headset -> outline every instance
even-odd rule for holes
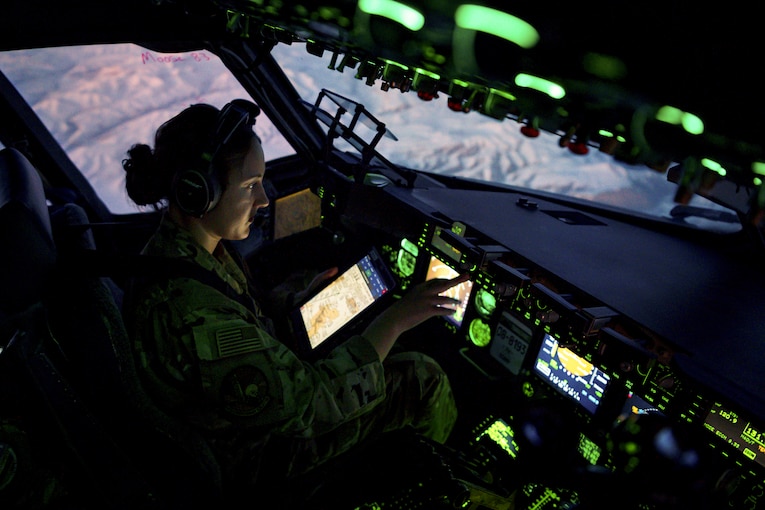
[[[173,185],[173,197],[175,202],[184,213],[197,217],[201,217],[215,207],[220,199],[223,187],[214,169],[215,158],[237,130],[243,125],[252,128],[261,110],[255,103],[242,99],[235,99],[223,107],[218,115],[217,119],[205,146],[200,155],[198,168],[192,168],[179,171],[175,177]]]

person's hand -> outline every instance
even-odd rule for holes
[[[460,301],[445,295],[445,291],[468,280],[469,275],[465,274],[451,279],[438,278],[429,280],[416,285],[405,295],[385,312],[390,314],[390,318],[400,329],[399,334],[416,326],[434,316],[445,316],[453,314]]]
[[[458,301],[443,294],[451,288],[470,279],[468,274],[463,274],[451,279],[434,279],[423,282],[413,287],[408,293],[378,316],[366,329],[363,334],[376,348],[381,360],[385,358],[395,342],[402,333],[435,316],[445,316],[453,314]]]

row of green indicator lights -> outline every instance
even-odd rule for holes
[[[507,40],[527,49],[532,48],[539,42],[539,33],[532,25],[514,15],[485,6],[469,4],[462,4],[455,11],[455,25],[461,29],[484,32]],[[425,16],[415,8],[393,0],[359,0],[358,5],[359,10],[368,14],[382,16],[394,21],[415,32],[422,29],[425,24]],[[669,105],[664,105],[656,110],[655,119],[668,124],[680,126],[690,135],[702,135],[705,129],[703,120],[694,114]],[[584,67],[594,74],[612,78],[617,78],[625,73],[623,63],[617,59],[606,55],[588,54],[583,63]],[[545,94],[554,99],[562,99],[566,94],[565,88],[550,80],[525,73],[520,73],[513,79],[516,86],[535,90]],[[761,186],[765,175],[765,162],[755,161],[751,164],[752,182],[755,186]],[[724,178],[727,174],[727,170],[722,164],[710,158],[700,158],[700,164]],[[433,72],[418,68],[415,70],[415,77],[425,77],[436,81],[441,78]],[[517,99],[510,93],[488,88],[489,95],[499,95],[511,101]],[[761,207],[765,207],[765,191],[758,196],[758,202]],[[600,133],[605,139],[614,136],[611,132],[602,129]],[[627,141],[622,135],[615,135],[619,142]],[[465,86],[470,86],[461,80],[455,80]],[[401,71],[405,71],[407,67],[399,65]],[[388,60],[387,65],[394,64]]]
[[[455,23],[458,27],[470,30],[482,31],[508,40],[524,48],[530,48],[535,46],[539,40],[539,34],[533,26],[516,16],[481,5],[466,4],[458,7],[455,12]],[[392,0],[359,0],[358,7],[361,11],[368,14],[382,16],[399,23],[410,30],[415,31],[421,30],[425,24],[425,16],[415,8]]]
[[[470,4],[463,4],[456,9],[454,17],[456,26],[463,29],[484,32],[508,40],[527,50],[536,46],[540,38],[538,31],[530,24],[514,15],[485,6]],[[412,31],[419,31],[425,26],[425,16],[415,8],[392,0],[359,0],[358,6],[361,11],[368,14],[382,16],[399,23]],[[669,105],[664,105],[658,109],[655,118],[660,121],[680,126],[691,135],[701,135],[704,131],[704,123],[698,116]],[[513,80],[518,87],[530,88],[543,93],[554,99],[561,99],[567,94],[563,86],[543,78],[520,72]],[[597,73],[617,77],[624,74],[623,64],[616,59],[594,54],[584,63],[587,68],[597,68]],[[727,172],[723,165],[709,158],[703,158],[700,164],[724,177]],[[751,165],[754,174],[753,183],[758,186],[762,184],[761,176],[765,176],[765,162],[756,161]],[[417,70],[422,73],[437,79],[437,76],[424,70]],[[515,99],[512,95],[506,94],[511,101]]]

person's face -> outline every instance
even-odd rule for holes
[[[228,240],[241,240],[248,237],[251,225],[259,208],[266,207],[269,203],[263,184],[265,165],[263,150],[259,142],[253,137],[250,149],[247,154],[241,167],[234,167],[229,170],[228,179],[218,203],[204,218],[207,224],[207,229],[213,236]]]

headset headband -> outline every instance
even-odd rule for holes
[[[256,118],[260,113],[260,108],[255,104],[249,101],[241,99],[235,99],[223,107],[220,113],[211,137],[214,142],[212,150],[204,153],[203,156],[208,162],[212,162],[220,150],[230,139],[238,128],[243,125],[250,127],[255,126]]]
[[[252,128],[261,110],[257,105],[250,101],[242,99],[235,99],[224,106],[218,114],[214,128],[209,132],[207,145],[201,154],[202,168],[191,168],[179,173],[174,180],[174,198],[181,210],[190,215],[201,217],[216,206],[222,193],[222,187],[213,167],[213,162],[221,150],[229,141],[235,132],[243,125]]]

